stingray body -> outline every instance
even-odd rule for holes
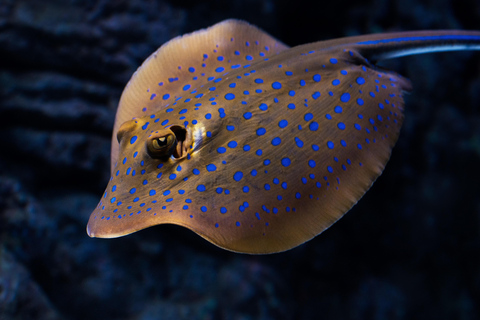
[[[259,254],[283,251],[296,246],[318,235],[345,214],[364,194],[383,170],[398,136],[403,120],[403,93],[411,89],[410,82],[396,73],[378,68],[374,63],[380,60],[415,53],[480,48],[480,32],[454,31],[430,31],[360,36],[313,43],[290,48],[255,27],[241,21],[227,20],[205,30],[171,40],[150,56],[133,76],[123,92],[117,113],[112,140],[112,177],[102,198],[89,220],[87,231],[90,236],[108,238],[121,236],[155,225],[169,223],[185,226],[216,245],[231,251]]]

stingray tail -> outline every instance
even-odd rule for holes
[[[395,33],[388,33],[364,36],[353,37],[338,39],[338,45],[345,46],[356,50],[370,61],[374,63],[379,61],[409,55],[436,52],[466,50],[480,50],[480,31],[443,30],[437,31],[418,31]]]

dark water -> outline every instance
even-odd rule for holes
[[[228,18],[245,18],[290,45],[355,34],[422,29],[480,29],[480,6],[477,1],[322,1],[191,1],[50,1],[0,0],[0,319],[476,319],[480,318],[480,77],[480,53],[441,53],[397,59],[383,64],[412,79],[414,90],[407,98],[405,125],[385,172],[355,208],[321,236],[289,252],[267,256],[239,255],[220,250],[184,228],[160,225],[127,237],[112,240],[90,239],[85,232],[86,221],[101,195],[109,177],[110,139],[116,106],[124,85],[142,61],[162,43],[180,34],[197,30]]]

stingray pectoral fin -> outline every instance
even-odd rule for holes
[[[112,171],[118,155],[117,132],[121,124],[135,117],[139,117],[159,111],[172,104],[183,95],[189,96],[191,92],[198,89],[214,79],[249,64],[266,59],[288,49],[286,45],[254,26],[242,21],[230,19],[226,20],[211,27],[172,39],[163,45],[146,59],[134,74],[123,91],[116,114],[112,138],[111,156],[111,165]]]
[[[180,224],[194,231],[217,246],[231,251],[254,254],[274,253],[287,250],[299,245],[321,233],[344,215],[364,194],[383,171],[398,137],[403,119],[403,92],[410,89],[410,82],[395,73],[368,67],[366,62],[354,52],[336,52],[329,55],[336,59],[323,69],[327,76],[332,69],[331,75],[320,80],[313,70],[305,85],[293,75],[283,78],[284,71],[280,68],[269,73],[270,79],[281,79],[283,86],[276,86],[274,96],[285,103],[278,107],[273,102],[262,116],[269,120],[259,125],[244,119],[238,126],[244,129],[234,137],[258,152],[232,149],[225,157],[227,165],[210,177],[203,177],[204,188],[200,194],[193,188],[192,193],[197,203],[204,203],[204,213],[200,206],[192,207],[194,219],[185,218]],[[288,70],[305,70],[305,65],[312,65],[316,58],[313,54],[290,64]],[[262,110],[256,103],[243,112],[252,111],[252,118]],[[195,186],[198,182],[193,178],[189,185]],[[295,105],[295,109],[288,108],[289,103]],[[287,86],[283,79],[292,85]],[[317,90],[324,93],[318,96]],[[289,124],[284,126],[282,119]]]

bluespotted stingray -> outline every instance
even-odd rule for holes
[[[367,35],[316,42],[291,48],[244,21],[227,20],[208,28],[172,40],[162,46],[148,58],[134,74],[126,86],[120,99],[113,132],[111,154],[111,178],[104,195],[88,221],[87,232],[90,237],[111,238],[126,235],[151,226],[170,223],[186,227],[221,248],[241,253],[262,254],[284,251],[299,245],[323,232],[347,212],[363,195],[382,172],[396,142],[403,121],[404,93],[412,89],[409,80],[394,72],[376,67],[375,62],[406,55],[439,51],[480,49],[480,32],[466,31],[425,31]]]

